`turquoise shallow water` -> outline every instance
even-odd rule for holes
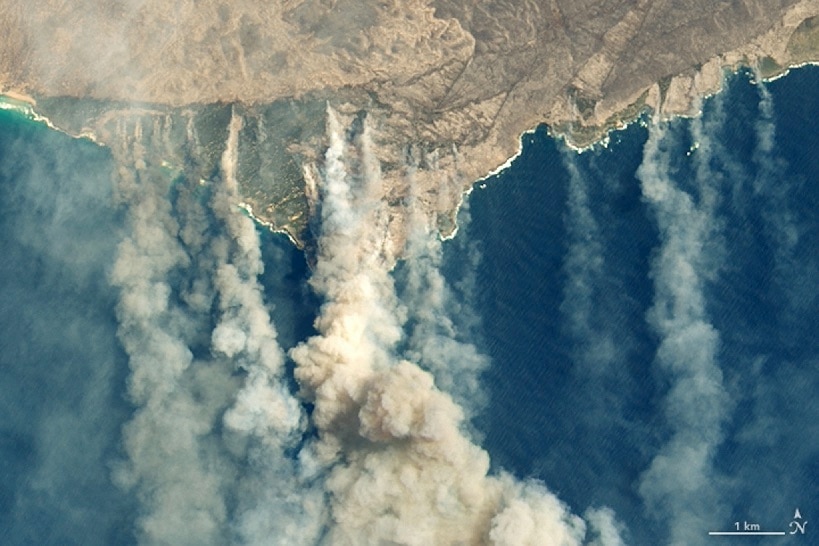
[[[707,533],[748,521],[773,530],[785,529],[797,506],[808,521],[817,512],[819,465],[819,304],[816,280],[819,276],[819,133],[812,121],[819,116],[819,68],[806,67],[767,85],[772,111],[765,114],[763,95],[745,73],[732,77],[727,92],[705,102],[703,121],[677,120],[654,132],[662,135],[657,153],[645,153],[650,128],[637,124],[612,134],[611,145],[576,155],[541,129],[524,137],[521,157],[468,198],[471,220],[445,248],[443,271],[467,312],[459,319],[465,336],[492,359],[482,378],[485,402],[473,404],[473,429],[491,455],[494,468],[541,480],[578,514],[605,506],[612,510],[629,544],[666,544],[683,535],[687,544],[713,544]],[[107,281],[124,227],[123,212],[112,204],[111,155],[90,142],[72,139],[14,114],[0,111],[0,464],[0,544],[132,544],[137,500],[111,482],[111,469],[120,456],[121,428],[135,411],[126,398],[127,360],[116,338],[116,293]],[[285,349],[310,335],[318,303],[308,290],[305,258],[280,235],[262,234],[265,297]],[[646,197],[647,167],[656,168],[678,199],[672,207]],[[678,463],[686,445],[708,452],[698,472]],[[647,473],[659,461],[670,461],[667,472]],[[808,543],[791,536],[775,539],[777,544]],[[741,538],[736,543],[753,544],[772,539]],[[772,148],[762,146],[765,135],[774,135]],[[686,483],[699,484],[686,494]]]
[[[129,500],[111,486],[108,464],[116,452],[120,427],[129,410],[122,397],[127,362],[116,340],[115,295],[105,275],[113,260],[121,222],[111,203],[110,155],[92,143],[74,140],[9,112],[0,111],[0,246],[4,258],[0,262],[0,344],[0,474],[0,542],[11,544],[74,544],[127,541]]]

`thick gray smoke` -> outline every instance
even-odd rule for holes
[[[714,452],[723,439],[722,427],[731,406],[718,362],[719,334],[709,322],[706,305],[706,283],[719,266],[715,186],[720,180],[710,169],[709,151],[711,144],[708,134],[695,120],[692,132],[699,142],[696,189],[690,193],[679,187],[671,178],[670,159],[676,137],[662,124],[651,125],[642,163],[637,173],[645,200],[655,216],[659,230],[661,244],[654,258],[652,270],[655,292],[654,304],[649,313],[648,320],[661,339],[655,360],[669,386],[664,405],[671,436],[641,478],[639,491],[649,509],[656,517],[670,522],[670,544],[683,546],[700,543],[705,529],[721,515],[717,472],[713,467]]]
[[[303,391],[315,404],[313,417],[320,436],[311,449],[313,462],[329,470],[327,482],[332,522],[325,541],[331,544],[399,543],[404,544],[579,544],[584,534],[584,523],[539,484],[517,482],[508,475],[490,476],[488,454],[467,440],[462,431],[463,411],[434,384],[433,376],[414,363],[396,357],[396,344],[402,339],[402,308],[397,302],[388,260],[383,259],[384,231],[379,229],[383,209],[379,206],[377,169],[360,167],[348,158],[355,148],[362,156],[360,164],[368,165],[369,137],[366,127],[353,144],[347,142],[336,114],[329,110],[329,143],[321,188],[321,233],[318,243],[317,263],[311,285],[325,300],[316,324],[319,333],[291,351]]]
[[[134,490],[139,501],[138,540],[145,544],[418,544],[575,545],[583,542],[587,526],[540,483],[519,481],[507,474],[489,475],[489,455],[469,440],[463,410],[436,382],[452,389],[462,401],[478,391],[478,374],[488,360],[458,335],[450,289],[441,273],[442,246],[421,216],[409,215],[406,305],[398,299],[392,274],[396,243],[389,238],[385,206],[381,201],[381,176],[366,123],[349,139],[334,111],[327,111],[329,145],[316,187],[315,211],[321,227],[311,287],[325,300],[315,324],[318,333],[291,350],[301,395],[314,405],[309,419],[317,432],[302,446],[309,421],[301,404],[288,390],[282,353],[256,277],[263,271],[258,238],[252,221],[238,212],[235,174],[241,118],[233,114],[220,176],[212,187],[163,178],[140,154],[141,126],[121,126],[132,169],[121,169],[119,193],[127,208],[127,237],[121,242],[111,281],[120,289],[119,335],[130,361],[129,395],[137,410],[124,429],[124,459],[114,472],[118,484]],[[592,545],[620,545],[619,526],[608,509],[589,511]],[[154,127],[153,138],[161,138],[163,127]]]
[[[122,290],[117,311],[120,322],[119,337],[130,360],[131,374],[127,391],[138,409],[124,430],[124,448],[129,458],[114,476],[121,485],[135,487],[144,512],[138,522],[140,541],[163,544],[214,544],[225,541],[223,528],[227,515],[223,489],[235,478],[235,472],[223,453],[210,437],[220,409],[228,402],[223,395],[231,387],[208,388],[216,377],[232,383],[230,374],[219,373],[218,365],[196,362],[190,349],[196,329],[190,317],[175,303],[169,279],[175,271],[189,266],[191,260],[178,238],[179,228],[166,197],[170,181],[150,177],[140,168],[143,161],[139,148],[135,145],[132,160],[136,170],[120,169],[120,197],[129,204],[128,221],[131,233],[120,245],[111,281]],[[138,138],[141,132],[139,125],[134,128],[134,138]]]
[[[135,488],[143,510],[138,522],[138,539],[145,544],[268,544],[271,536],[286,543],[302,543],[314,539],[322,522],[322,495],[300,481],[295,462],[284,455],[300,438],[306,421],[300,404],[290,395],[282,378],[284,356],[278,344],[256,277],[263,271],[258,238],[253,222],[238,212],[235,167],[240,117],[232,117],[227,147],[222,160],[222,181],[211,191],[208,203],[189,185],[180,188],[175,211],[168,196],[172,182],[144,163],[139,144],[142,133],[138,124],[121,140],[135,142],[130,147],[132,169],[120,169],[120,197],[128,206],[129,236],[121,243],[111,281],[122,290],[118,310],[120,339],[130,358],[129,396],[138,409],[124,429],[124,449],[128,458],[114,475],[120,485]],[[153,131],[158,139],[164,131]]]

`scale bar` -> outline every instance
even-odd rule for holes
[[[708,534],[712,536],[744,537],[761,536],[784,536],[786,531],[708,531]]]

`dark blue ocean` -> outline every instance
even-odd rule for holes
[[[612,134],[609,144],[577,154],[542,128],[523,136],[523,150],[508,169],[485,181],[470,194],[459,235],[444,244],[444,275],[470,308],[470,341],[492,359],[481,378],[485,396],[472,409],[474,435],[492,456],[492,469],[542,481],[579,516],[609,508],[626,544],[816,544],[814,520],[819,512],[819,99],[819,68],[806,66],[760,88],[748,72],[729,77],[727,90],[703,102],[703,117],[652,126],[649,119]],[[134,412],[127,398],[128,361],[117,339],[116,291],[108,281],[126,219],[112,201],[112,158],[106,149],[50,130],[13,112],[0,112],[0,544],[133,544],[137,499],[114,485],[110,474],[121,453],[121,428]],[[285,350],[309,335],[317,305],[306,284],[310,272],[303,256],[283,236],[262,232],[265,296]],[[718,537],[707,532],[740,530],[786,532],[779,537]]]
[[[676,433],[689,435],[692,446],[699,441],[696,422],[681,431],[684,417],[668,410],[669,392],[686,372],[657,365],[662,338],[647,320],[657,299],[658,255],[673,237],[674,226],[660,226],[636,176],[650,128],[635,124],[611,135],[611,144],[575,155],[541,129],[523,137],[523,151],[508,169],[471,194],[468,238],[481,248],[482,259],[478,274],[478,299],[486,349],[494,363],[483,378],[491,393],[490,404],[478,420],[494,464],[524,476],[537,476],[576,510],[603,505],[611,507],[627,528],[624,538],[632,544],[666,544],[673,521],[685,508],[669,497],[651,507],[640,493],[641,476]],[[783,531],[799,507],[803,516],[819,503],[819,195],[818,68],[807,67],[767,84],[774,110],[769,124],[760,113],[760,91],[746,72],[731,77],[727,91],[704,102],[701,131],[716,143],[698,168],[692,120],[676,120],[664,128],[670,158],[665,166],[676,187],[703,201],[698,175],[713,192],[709,231],[685,244],[702,245],[700,264],[705,317],[719,335],[712,365],[722,372],[725,404],[710,468],[704,473],[714,487],[707,498],[696,493],[690,501],[708,504],[711,513],[691,520],[703,543],[787,543],[787,538],[705,537],[707,531],[732,531],[757,522],[762,530]],[[760,133],[775,128],[773,149],[760,151]],[[664,495],[673,497],[687,486],[684,478]],[[709,400],[691,400],[694,407],[701,403],[704,423]],[[699,221],[682,217],[680,223]]]

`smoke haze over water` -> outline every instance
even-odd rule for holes
[[[394,266],[395,242],[387,237],[381,173],[366,116],[351,120],[327,107],[327,152],[312,167],[315,256],[308,274],[302,255],[259,230],[236,205],[242,109],[232,111],[217,169],[209,180],[165,168],[145,152],[170,144],[173,118],[135,118],[118,126],[121,147],[108,151],[54,133],[32,148],[24,131],[0,136],[0,241],[3,245],[0,395],[0,544],[456,544],[537,545],[708,544],[707,532],[752,517],[767,529],[783,529],[798,506],[809,521],[817,492],[817,298],[815,290],[818,192],[803,180],[819,177],[782,139],[792,130],[780,81],[759,87],[738,76],[724,95],[704,102],[702,118],[631,127],[613,135],[611,147],[577,154],[541,133],[525,136],[523,153],[507,172],[470,196],[456,240],[442,242],[411,194],[406,202],[406,260]],[[186,127],[191,146],[198,128]],[[410,189],[413,165],[404,165]]]
[[[397,300],[389,265],[379,244],[384,233],[371,229],[380,225],[379,215],[384,213],[375,197],[379,182],[377,169],[356,169],[348,159],[349,149],[336,114],[330,109],[328,128],[330,146],[326,155],[321,203],[321,228],[317,261],[311,284],[325,300],[316,323],[319,334],[292,350],[298,380],[315,405],[313,417],[320,436],[311,447],[317,464],[327,466],[331,516],[335,523],[328,531],[329,543],[350,544],[393,542],[408,544],[490,543],[495,544],[575,544],[583,540],[584,524],[538,483],[519,483],[508,475],[488,476],[489,456],[467,439],[462,430],[463,410],[434,385],[433,377],[414,363],[397,357],[396,346],[401,339],[404,310]],[[368,163],[369,136],[366,122],[361,132],[354,135],[362,166]],[[432,343],[440,336],[434,331]]]
[[[436,386],[434,375],[400,356],[402,345],[452,389],[461,377],[461,400],[480,393],[477,376],[487,361],[469,342],[457,340],[455,322],[446,316],[453,299],[440,272],[442,248],[421,216],[413,216],[408,248],[420,259],[408,267],[407,305],[396,296],[389,248],[384,246],[384,209],[378,199],[381,172],[372,152],[368,125],[344,129],[333,110],[328,110],[328,148],[318,183],[318,251],[310,284],[323,301],[314,325],[318,333],[291,350],[300,393],[291,392],[284,371],[284,357],[257,279],[263,271],[258,236],[250,219],[238,212],[235,174],[241,118],[233,113],[219,177],[204,186],[197,181],[165,175],[153,167],[138,143],[144,133],[139,120],[121,126],[121,141],[137,143],[118,152],[132,168],[120,168],[116,195],[126,210],[126,230],[109,277],[119,290],[118,335],[129,358],[128,394],[136,410],[123,429],[123,459],[114,466],[113,480],[139,502],[135,537],[143,544],[362,544],[392,541],[400,543],[581,544],[586,526],[539,482],[521,482],[506,474],[489,475],[489,456],[465,435],[464,410]],[[159,125],[150,134],[160,141],[170,128]],[[296,394],[311,403],[308,432],[308,415]],[[414,328],[407,338],[405,323],[413,315]]]
[[[672,520],[670,543],[676,545],[692,544],[702,535],[700,530],[717,524],[727,515],[718,497],[719,479],[713,468],[715,452],[723,438],[722,428],[730,408],[730,399],[723,384],[723,376],[717,358],[719,351],[719,334],[710,323],[707,312],[705,284],[719,269],[720,257],[714,241],[718,223],[714,217],[720,178],[707,171],[711,143],[694,122],[694,131],[698,133],[700,145],[697,157],[707,155],[698,165],[694,195],[678,188],[668,174],[669,166],[668,150],[674,137],[661,125],[651,125],[645,149],[645,160],[636,174],[641,179],[643,194],[657,220],[661,243],[654,260],[652,271],[655,289],[655,301],[646,318],[661,338],[657,353],[657,365],[669,379],[664,410],[671,432],[670,438],[641,479],[639,489],[649,509],[660,518]]]
[[[3,254],[0,263],[0,423],[0,544],[77,544],[100,545],[128,542],[132,502],[111,487],[108,464],[116,452],[120,425],[129,411],[121,399],[125,372],[125,358],[116,342],[116,320],[112,308],[117,296],[106,281],[105,272],[114,259],[122,222],[111,205],[111,160],[108,152],[21,120],[7,112],[0,112],[0,180],[0,248]]]

